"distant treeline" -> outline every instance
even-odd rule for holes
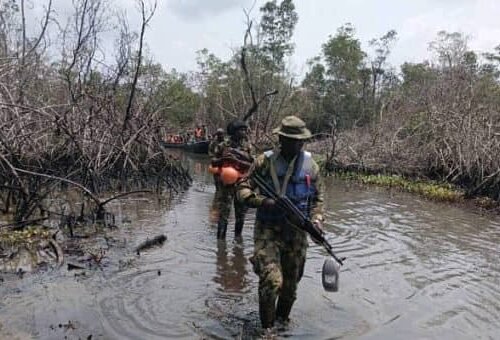
[[[272,140],[270,132],[284,115],[299,114],[318,136],[326,136],[329,143],[329,161],[351,167],[383,169],[387,171],[434,178],[461,185],[471,195],[485,194],[498,199],[500,190],[500,46],[489,53],[477,53],[467,47],[468,38],[461,33],[438,32],[434,41],[429,42],[430,60],[419,63],[405,63],[399,67],[388,64],[388,58],[398,38],[395,29],[369,42],[367,51],[363,50],[353,25],[344,24],[325,41],[317,55],[309,61],[307,74],[299,79],[290,69],[287,58],[294,53],[293,34],[299,18],[292,0],[268,1],[258,10],[242,13],[247,19],[246,27],[234,28],[242,31],[242,46],[235,48],[233,56],[224,60],[204,49],[197,54],[198,69],[188,73],[168,72],[148,55],[143,39],[156,6],[151,2],[136,0],[141,26],[131,28],[123,15],[111,10],[107,0],[75,0],[73,14],[65,24],[51,8],[51,0],[36,5],[46,7],[39,30],[26,30],[26,7],[23,0],[12,0],[0,5],[0,134],[1,163],[6,172],[21,155],[43,155],[51,150],[71,150],[72,156],[91,166],[88,174],[95,174],[111,165],[134,169],[144,160],[155,155],[154,147],[165,134],[192,127],[194,123],[206,123],[211,131],[226,125],[229,120],[252,112],[249,121],[253,138],[261,143]],[[104,40],[115,34],[114,49],[103,48]]]

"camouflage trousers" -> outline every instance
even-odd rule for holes
[[[216,195],[217,196],[220,189],[223,185],[222,181],[220,177],[220,175],[216,174],[213,175],[214,181],[214,183],[216,191],[215,193]]]
[[[245,205],[238,201],[235,194],[235,185],[228,186],[220,184],[218,189],[216,185],[216,192],[217,208],[219,216],[217,225],[218,227],[217,238],[221,239],[225,238],[229,216],[231,211],[231,206],[234,206],[235,216],[235,236],[240,236],[243,228],[245,216],[248,209]]]
[[[272,327],[276,318],[287,322],[292,306],[296,299],[297,286],[303,274],[308,244],[306,234],[293,228],[289,225],[270,225],[257,221],[254,230],[254,255],[250,260],[259,279],[259,311],[262,327],[267,328]]]

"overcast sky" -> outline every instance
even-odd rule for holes
[[[368,40],[379,37],[392,28],[398,32],[398,40],[395,46],[390,60],[392,64],[398,65],[405,61],[415,62],[430,58],[428,44],[440,30],[457,31],[470,35],[470,48],[481,52],[490,51],[500,43],[500,0],[302,0],[294,0],[299,17],[293,40],[296,47],[295,55],[290,59],[293,71],[303,75],[306,60],[319,54],[322,44],[343,24],[349,22],[353,24],[365,50],[368,50]],[[254,0],[158,0],[159,6],[147,33],[147,43],[154,58],[168,69],[175,68],[180,71],[190,71],[196,68],[196,51],[205,48],[222,58],[228,57],[231,53],[231,49],[241,44],[245,25],[245,18],[242,8],[250,8]],[[139,17],[134,0],[113,0],[116,5],[127,9],[127,15],[133,27],[139,28]],[[55,0],[60,12],[69,5],[70,0]],[[257,0],[252,16],[257,18],[259,14],[258,8],[266,1]]]

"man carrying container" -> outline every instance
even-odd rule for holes
[[[212,161],[212,165],[220,169],[227,165],[231,165],[228,160],[232,158],[231,154],[234,151],[245,156],[251,161],[254,153],[253,148],[247,139],[247,134],[248,126],[244,121],[238,120],[234,120],[227,125],[227,132],[229,139],[217,145],[214,151],[214,158]],[[231,206],[234,205],[235,213],[235,237],[241,237],[244,221],[247,209],[244,204],[236,200],[235,195],[235,189],[236,187],[234,183],[223,183],[220,189],[220,194],[218,198],[218,205],[219,215],[217,237],[219,239],[225,239],[226,235],[228,220],[230,214]]]
[[[213,200],[213,203],[211,211],[211,220],[218,220],[219,212],[218,206],[220,201],[221,189],[223,185],[221,180],[219,171],[210,165],[209,170],[213,175],[215,188],[215,192]],[[224,142],[224,129],[218,128],[216,132],[212,141],[210,142],[208,152],[209,156],[213,159],[216,157],[215,153],[217,149],[218,145]]]
[[[295,227],[283,210],[279,209],[275,200],[259,193],[251,176],[237,184],[237,199],[247,206],[257,208],[254,236],[254,253],[251,259],[255,273],[259,276],[259,314],[263,328],[271,328],[276,320],[287,322],[296,296],[297,286],[303,274],[308,244],[306,232]],[[273,131],[279,135],[280,149],[265,152],[255,160],[253,171],[281,196],[286,196],[321,231],[323,219],[322,215],[323,199],[320,181],[319,167],[312,157],[311,153],[303,150],[304,142],[312,136],[304,122],[296,116],[288,116],[283,119],[280,126]]]

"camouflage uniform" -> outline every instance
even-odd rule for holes
[[[215,139],[210,142],[208,150],[208,154],[210,157],[214,157],[217,146],[220,142]]]
[[[254,232],[254,253],[251,259],[255,272],[259,277],[259,309],[262,326],[267,328],[272,326],[276,318],[286,321],[296,298],[297,285],[303,274],[308,244],[306,233],[295,228],[277,208],[270,211],[259,212],[265,197],[259,194],[251,180],[247,180],[239,184],[237,193],[238,199],[249,206],[257,208],[257,214]],[[310,179],[311,185],[314,189],[307,198],[307,207],[304,212],[313,220],[323,221],[322,213],[323,203],[322,187],[319,172],[319,167],[309,153],[303,151],[298,157],[289,163],[277,151],[264,153],[255,160],[255,171],[279,192],[284,193],[290,197],[296,183],[296,174],[306,171]],[[278,177],[276,173],[276,164],[281,164],[286,170],[286,175]],[[309,136],[307,128],[300,136]],[[300,124],[292,119],[291,124]],[[302,162],[296,161],[302,156]],[[307,157],[307,164],[303,160]]]
[[[218,202],[218,211],[219,215],[218,224],[218,232],[217,237],[224,240],[226,233],[228,221],[231,209],[231,205],[234,205],[235,215],[235,235],[237,236],[241,235],[244,223],[244,220],[247,208],[244,204],[235,199],[235,185],[225,185],[220,182],[219,193],[217,200]],[[221,158],[225,151],[231,148],[236,149],[251,158],[254,153],[253,148],[249,142],[245,140],[237,141],[232,138],[221,143],[216,146],[214,154],[216,158]]]
[[[220,144],[224,142],[224,140],[220,141],[215,138],[210,142],[208,152],[209,156],[213,158],[216,156],[216,152],[219,145]],[[214,184],[216,189],[215,196],[215,201],[219,195],[219,191],[222,185],[219,174],[215,174],[213,175],[214,179]]]
[[[208,153],[210,157],[215,157],[216,149],[219,144],[225,141],[224,133],[224,129],[220,128],[218,128],[215,133],[212,140],[209,145]]]

